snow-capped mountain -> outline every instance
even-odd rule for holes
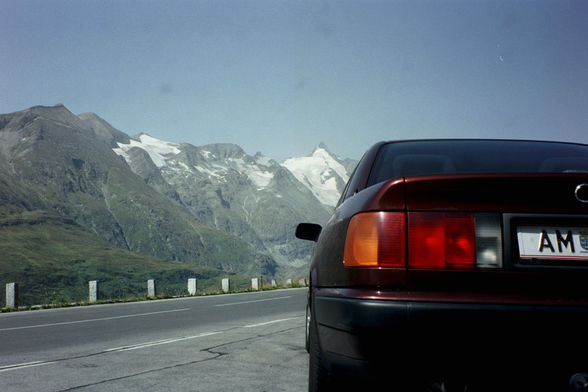
[[[250,243],[259,251],[268,255],[285,271],[304,271],[308,262],[309,244],[294,239],[294,228],[298,222],[307,221],[323,223],[328,219],[331,209],[336,203],[348,177],[347,171],[340,160],[330,153],[324,144],[319,145],[308,157],[291,158],[279,163],[259,153],[253,156],[246,154],[239,146],[232,144],[215,144],[196,147],[186,143],[179,144],[163,141],[141,133],[127,142],[118,142],[113,151],[124,158],[132,170],[158,191],[175,199],[187,207],[200,222],[238,237]]]
[[[215,182],[222,182],[228,173],[234,170],[245,176],[256,186],[258,191],[265,189],[272,181],[276,168],[277,162],[265,156],[259,152],[253,157],[248,155],[236,145],[222,144],[198,147],[199,156],[193,156],[193,162],[189,165],[177,157],[182,151],[182,145],[160,140],[143,133],[126,143],[117,143],[119,147],[112,149],[116,153],[124,157],[128,164],[133,162],[128,152],[135,147],[146,151],[154,165],[163,171],[192,174],[194,170]],[[328,206],[335,206],[343,188],[349,178],[349,174],[342,161],[329,151],[325,144],[321,143],[309,156],[289,158],[283,161],[280,165],[290,171],[298,181],[311,191],[318,201]],[[219,154],[219,149],[224,147],[224,151]]]
[[[319,201],[326,205],[335,206],[340,196],[343,189],[349,178],[349,174],[339,159],[329,152],[323,142],[312,152],[311,156],[286,159],[281,165],[291,171],[294,176],[312,192]]]
[[[264,156],[259,152],[254,156],[249,156],[237,146],[232,146],[233,154],[227,155],[226,151],[218,157],[218,148],[224,144],[198,147],[201,159],[196,159],[197,164],[190,167],[175,157],[182,152],[182,145],[157,139],[142,132],[128,143],[117,143],[119,147],[112,149],[116,153],[124,157],[129,164],[133,161],[127,152],[134,148],[140,148],[146,152],[155,166],[165,171],[189,172],[195,170],[215,181],[221,181],[230,170],[234,170],[244,175],[261,190],[265,189],[270,183],[274,175],[276,161]],[[322,203],[332,207],[337,203],[343,188],[349,177],[349,173],[340,159],[330,152],[323,142],[309,156],[289,158],[283,161],[280,165],[290,171],[298,181],[310,190],[315,197]],[[225,148],[232,145],[224,143]]]

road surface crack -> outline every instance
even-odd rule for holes
[[[266,337],[276,335],[294,330],[301,327],[297,326],[267,333],[258,334],[246,338],[234,340],[199,350],[201,352],[205,352],[213,355],[212,357],[201,359],[191,361],[147,370],[122,376],[110,378],[108,379],[60,390],[57,392],[63,392],[79,390],[85,388],[108,383],[132,378],[144,375],[182,367],[216,360],[222,357],[230,355],[230,353],[219,350],[218,349],[224,346],[257,340]],[[98,354],[91,354],[80,358],[90,357]]]
[[[251,341],[270,336],[275,335],[293,330],[300,327],[292,327],[288,328],[282,330],[276,331],[270,333],[260,334],[246,338],[235,340],[214,346],[206,348],[199,350],[202,352],[206,352],[211,354],[218,355],[213,358],[209,358],[206,360],[215,360],[220,358],[226,355],[231,355],[227,352],[213,351],[221,347],[244,342]]]
[[[225,354],[218,354],[213,352],[209,352],[214,355],[214,357],[201,359],[158,368],[143,371],[123,376],[116,377],[87,384],[60,390],[57,392],[64,392],[77,390],[93,386],[109,383],[114,381],[118,381],[131,378],[136,377],[143,375],[186,366],[204,362],[216,359]]]

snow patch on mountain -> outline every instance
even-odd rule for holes
[[[197,148],[201,158],[187,164],[180,159],[175,157],[182,151],[180,145],[160,140],[146,134],[142,134],[126,144],[118,142],[118,147],[112,150],[130,162],[128,151],[134,147],[138,147],[146,151],[155,165],[162,170],[170,170],[183,172],[187,175],[197,172],[208,177],[214,183],[223,183],[227,175],[234,170],[246,176],[260,191],[268,187],[274,177],[277,167],[282,166],[291,172],[298,181],[308,188],[321,203],[330,206],[335,206],[339,199],[342,188],[349,178],[346,169],[339,159],[329,152],[324,144],[319,145],[310,156],[287,159],[280,164],[273,160],[259,153],[252,157],[244,153],[239,146],[228,144],[221,144],[204,146]]]
[[[127,162],[131,161],[127,153],[127,152],[134,147],[138,147],[146,151],[155,165],[160,168],[166,165],[167,157],[171,154],[176,155],[180,153],[179,145],[169,142],[167,142],[157,139],[146,134],[140,134],[137,139],[131,139],[129,144],[117,143],[119,147],[113,149],[114,152],[124,157]]]
[[[203,157],[207,159],[214,158],[215,158],[215,156],[211,151],[205,150],[201,150],[200,152]]]
[[[261,188],[267,187],[273,178],[273,173],[269,171],[261,169],[259,164],[253,164],[246,162],[240,158],[236,159],[229,159],[229,161],[233,167],[240,172],[245,174],[249,179],[252,182],[257,186]]]
[[[209,178],[221,178],[223,174],[223,171],[221,170],[212,170],[208,168],[205,168],[200,166],[196,166],[195,169],[199,172],[205,174],[209,176]]]
[[[299,181],[310,189],[321,203],[331,206],[335,206],[340,197],[341,189],[339,189],[338,183],[346,183],[349,177],[345,168],[337,159],[333,157],[322,144],[314,150],[310,157],[288,158],[281,165],[288,169]],[[338,177],[341,181],[336,181]]]
[[[256,172],[252,172],[246,173],[249,179],[256,185],[261,188],[264,188],[268,186],[270,182],[273,178],[273,173],[267,172],[258,171]]]

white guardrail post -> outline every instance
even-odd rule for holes
[[[230,282],[229,278],[223,278],[222,281],[222,290],[224,293],[228,293],[230,290]]]
[[[93,303],[97,302],[98,298],[98,281],[96,280],[92,280],[94,281],[89,281],[89,303]]]
[[[18,307],[18,284],[16,283],[10,283],[6,284],[6,307],[9,308],[14,308]]]
[[[259,278],[252,278],[251,281],[251,286],[252,290],[257,291],[259,290],[260,285]]]
[[[155,282],[153,279],[149,279],[147,282],[147,297],[151,298],[155,297],[156,291]]]
[[[189,295],[193,296],[196,295],[197,289],[197,280],[194,278],[189,278],[188,281],[188,291]]]

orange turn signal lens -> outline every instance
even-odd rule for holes
[[[344,265],[348,267],[377,267],[381,266],[394,267],[405,267],[405,214],[393,212],[371,212],[358,214],[352,218],[349,224],[345,245],[344,256]]]

